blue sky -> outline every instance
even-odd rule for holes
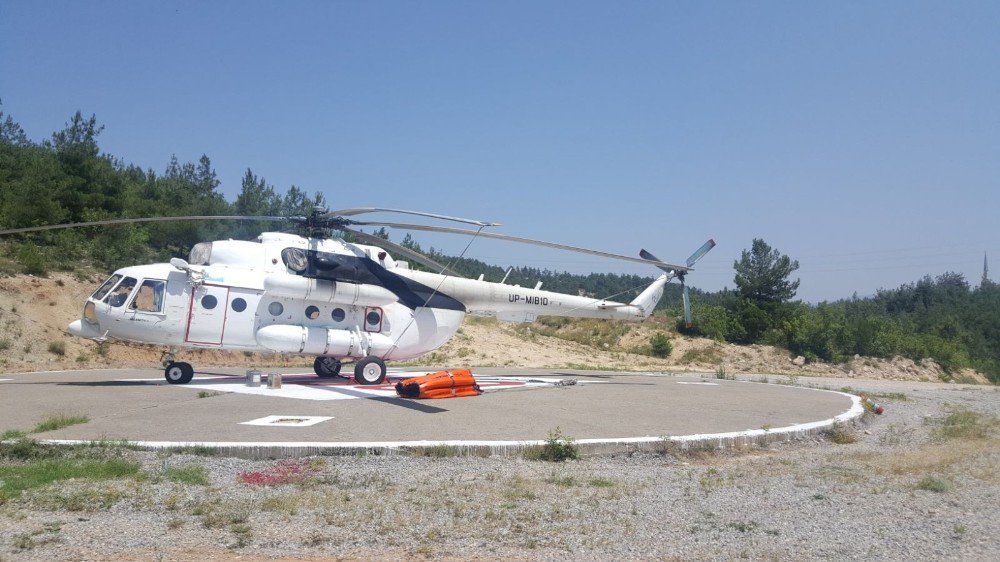
[[[333,208],[374,205],[422,210],[505,223],[500,232],[634,254],[643,246],[666,260],[680,261],[710,236],[719,243],[689,280],[708,291],[733,285],[732,263],[756,236],[801,262],[799,297],[811,301],[861,295],[952,270],[978,284],[985,250],[1000,269],[1000,2],[29,2],[0,0],[0,106],[39,141],[59,129],[78,108],[106,126],[100,147],[123,160],[162,171],[172,154],[186,162],[208,153],[231,201],[248,166],[282,191],[293,185],[324,193]],[[467,254],[488,261],[577,271],[614,271],[655,275],[655,269],[477,239]],[[417,236],[424,245],[459,253],[466,240]]]

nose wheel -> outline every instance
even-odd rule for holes
[[[171,384],[187,384],[192,380],[194,373],[193,368],[189,363],[183,362],[171,362],[165,368],[164,373],[166,381]]]

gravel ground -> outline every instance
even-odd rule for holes
[[[108,481],[72,481],[28,492],[0,507],[0,560],[177,559],[465,558],[566,559],[866,559],[870,558],[1000,560],[1000,388],[906,382],[810,379],[809,383],[839,388],[845,384],[874,393],[887,410],[883,416],[871,416],[836,437],[847,444],[818,439],[737,452],[612,455],[558,463],[520,459],[356,456],[267,461],[121,450],[101,452],[142,462],[145,478]],[[979,436],[942,436],[942,419],[969,410],[981,414],[962,417]],[[208,483],[182,483],[177,473],[203,467]],[[243,479],[299,481],[280,485],[246,484]]]

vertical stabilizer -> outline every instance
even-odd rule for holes
[[[665,285],[670,279],[670,275],[664,274],[659,277],[629,304],[639,308],[644,318],[648,318],[651,314],[662,297]]]

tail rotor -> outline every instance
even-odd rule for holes
[[[690,303],[689,289],[685,282],[685,277],[691,267],[713,248],[717,245],[713,239],[710,239],[691,255],[686,261],[686,268],[678,270],[658,266],[670,276],[678,278],[682,287],[682,298],[685,323],[687,328],[693,328],[693,320]],[[662,262],[652,254],[644,249],[640,250],[640,257],[646,260],[657,262]]]

